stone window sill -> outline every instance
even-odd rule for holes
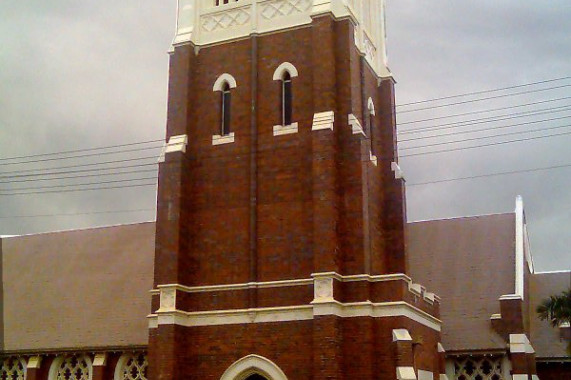
[[[296,122],[289,125],[285,125],[285,126],[281,125],[277,125],[273,126],[273,134],[274,136],[290,134],[297,133],[298,131],[298,123]]]
[[[226,135],[213,135],[212,138],[212,145],[219,145],[233,143],[235,142],[235,134],[236,133],[232,132],[230,134]]]

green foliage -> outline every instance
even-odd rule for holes
[[[537,308],[536,311],[541,320],[548,320],[553,327],[558,327],[565,323],[571,323],[571,288],[567,291],[564,291],[561,295],[551,296],[543,301]],[[567,343],[567,352],[571,357],[571,339]]]
[[[554,327],[557,327],[564,323],[571,323],[571,288],[561,294],[553,296],[553,295],[546,299],[537,307],[536,311],[540,319],[549,321]]]

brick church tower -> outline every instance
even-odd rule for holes
[[[160,162],[156,236],[155,271],[149,345],[149,379],[175,380],[443,379],[438,298],[406,276],[404,236],[405,217],[404,184],[397,164],[394,104],[394,81],[386,66],[383,0],[179,0],[177,30],[170,59],[170,77],[166,145]]]

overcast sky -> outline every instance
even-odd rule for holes
[[[546,81],[542,84],[399,107],[401,165],[406,177],[409,221],[514,211],[515,195],[523,195],[536,270],[571,269],[571,167],[418,185],[423,182],[567,165],[571,162],[571,126],[570,98],[571,79],[551,81],[571,76],[571,3],[567,0],[536,1],[506,0],[435,0],[431,1],[387,0],[388,48],[389,64],[396,80],[397,105],[411,102]],[[0,1],[0,159],[155,140],[164,137],[168,59],[167,52],[173,36],[176,1],[135,0],[84,2],[67,0],[39,1]],[[155,186],[145,186],[152,182],[154,164],[160,142],[119,148],[142,150],[113,155],[111,150],[80,152],[99,156],[23,163],[18,162],[62,158],[58,156],[30,157],[0,162],[0,235],[19,234],[154,220]],[[112,176],[113,170],[86,171],[100,166],[78,166],[100,161],[140,159],[111,163],[107,167],[146,165],[122,169],[134,173]],[[73,188],[49,188],[58,184],[96,183],[85,188],[137,185],[129,188],[76,192],[62,192]],[[37,168],[60,173],[51,177],[83,176],[40,181],[29,170]],[[438,144],[414,150],[410,147],[429,144]],[[504,143],[505,141],[532,138],[523,142]],[[432,155],[425,152],[457,149]],[[473,140],[451,144],[442,143],[465,139]],[[427,127],[425,134],[412,130]],[[465,121],[464,127],[451,123]],[[454,118],[449,115],[471,113]],[[14,194],[39,192],[43,194]]]

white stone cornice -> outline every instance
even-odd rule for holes
[[[160,311],[148,316],[149,322],[149,328],[155,328],[161,325],[202,326],[278,322],[310,320],[317,316],[333,315],[343,318],[366,317],[378,318],[391,317],[405,317],[437,331],[441,331],[441,321],[427,313],[405,302],[393,302],[375,303],[369,302],[343,303],[336,301],[331,301],[309,305],[304,305],[281,307],[224,310],[188,312],[178,310],[165,312]]]

